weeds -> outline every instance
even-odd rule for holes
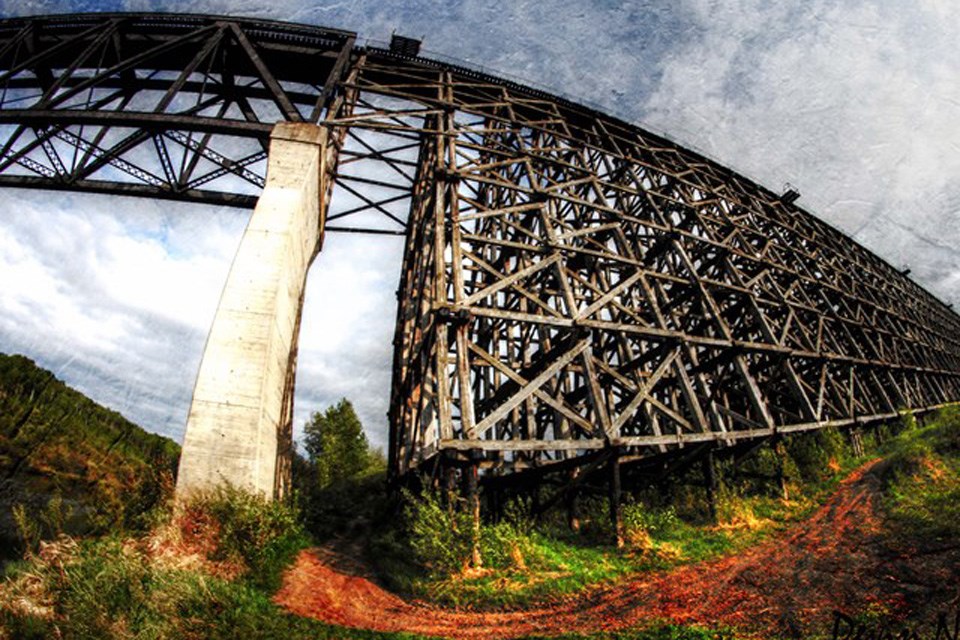
[[[179,516],[182,524],[186,527],[196,520],[214,524],[215,538],[210,559],[216,561],[239,562],[247,568],[246,576],[255,586],[271,591],[279,587],[282,571],[302,548],[310,544],[296,509],[279,501],[274,501],[230,487],[221,487],[213,491],[195,496]]]
[[[64,535],[54,543],[38,543],[35,554],[12,568],[0,589],[0,638],[134,638],[138,639],[217,638],[388,638],[396,635],[346,630],[286,614],[270,602],[270,595],[288,561],[308,542],[294,509],[231,488],[197,496],[178,510],[155,516],[155,529],[150,535],[133,537],[114,535],[78,542]],[[236,579],[209,569],[219,563],[234,563],[238,568]],[[191,555],[205,556],[214,564],[193,564],[171,560],[170,547],[176,559]]]
[[[69,505],[65,506],[61,494],[54,494],[40,513],[38,517],[34,518],[29,515],[25,506],[20,503],[13,506],[12,514],[17,533],[17,537],[23,554],[32,554],[38,549],[42,540],[56,539],[65,533],[65,522],[72,516],[73,510]]]
[[[934,421],[926,427],[920,427],[914,421],[887,446],[889,464],[884,478],[886,493],[885,503],[897,533],[930,541],[941,540],[955,540],[960,538],[960,409],[950,408],[940,412]]]
[[[408,505],[406,524],[410,549],[419,563],[426,571],[427,575],[436,578],[443,577],[462,572],[469,562],[472,551],[472,519],[464,510],[445,506],[436,492],[425,492],[415,498],[412,494],[406,493]]]
[[[736,469],[729,461],[718,463],[717,474],[722,480],[716,494],[717,522],[709,520],[705,491],[699,484],[698,468],[658,486],[643,487],[626,493],[622,509],[626,547],[620,551],[611,545],[613,538],[607,503],[600,495],[582,495],[579,504],[580,530],[570,532],[565,518],[555,512],[539,519],[532,516],[528,499],[510,500],[500,521],[483,523],[479,532],[483,569],[469,568],[472,522],[465,510],[442,500],[439,494],[406,495],[407,509],[398,526],[372,538],[369,553],[380,573],[396,589],[444,604],[480,609],[515,608],[558,597],[638,571],[660,570],[740,551],[805,516],[835,490],[841,479],[862,462],[844,435],[833,428],[818,432],[784,437],[779,455],[771,448],[763,448]],[[866,452],[876,451],[876,442],[869,433],[861,436]],[[779,479],[784,477],[791,500],[785,499]],[[940,504],[954,496],[945,492]]]

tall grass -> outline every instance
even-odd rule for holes
[[[730,462],[717,463],[721,485],[716,494],[717,521],[711,520],[698,468],[666,480],[661,487],[625,487],[624,526],[627,547],[615,549],[607,502],[601,495],[583,495],[580,500],[580,530],[572,533],[559,510],[534,520],[528,500],[516,499],[509,503],[502,520],[482,523],[479,537],[482,567],[471,566],[472,521],[461,503],[448,504],[434,491],[408,497],[404,516],[394,520],[370,542],[371,557],[394,588],[444,604],[483,609],[524,607],[540,600],[553,599],[635,572],[664,569],[738,552],[807,515],[835,489],[840,480],[867,457],[855,455],[845,435],[833,428],[785,438],[782,443],[783,457],[764,447],[735,470]],[[868,456],[876,452],[876,441],[869,433],[863,441]],[[782,473],[786,478],[790,500],[784,499],[777,477]]]
[[[181,528],[193,525],[196,519],[208,525],[214,538],[210,554],[210,560],[239,563],[243,566],[245,578],[255,586],[270,591],[276,590],[280,585],[283,570],[289,565],[298,552],[309,545],[309,538],[302,525],[300,515],[296,509],[279,501],[268,501],[259,496],[230,487],[221,487],[213,491],[196,495],[175,517]]]
[[[54,543],[40,543],[38,551],[16,566],[0,587],[0,638],[152,639],[211,638],[379,638],[399,636],[341,629],[284,613],[270,601],[273,590],[279,585],[281,573],[297,552],[309,543],[294,509],[233,489],[225,489],[197,496],[183,506],[154,514],[151,532],[130,538],[117,534],[77,541],[64,535]]]
[[[948,542],[954,544],[960,539],[960,407],[951,407],[941,411],[927,426],[920,426],[911,420],[908,428],[885,446],[889,463],[885,475],[885,503],[897,533],[931,543]]]

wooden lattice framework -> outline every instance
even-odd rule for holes
[[[641,455],[705,441],[722,445],[786,433],[890,419],[902,408],[927,409],[959,398],[960,324],[955,314],[895,269],[828,225],[739,175],[645,131],[580,108],[485,79],[393,60],[368,64],[361,74],[361,90],[424,101],[431,92],[436,108],[421,114],[431,140],[420,149],[401,292],[392,439],[395,469],[402,474],[442,451],[482,452],[482,465],[505,472],[560,461],[594,450],[618,447],[622,454]]]
[[[352,33],[304,26],[206,16],[98,15],[7,20],[0,24],[0,185],[85,190],[249,207],[262,185],[269,131],[277,120],[313,122],[329,127],[338,149],[329,165],[332,188],[326,230],[392,234],[405,238],[405,253],[400,280],[390,420],[390,468],[395,478],[443,464],[470,464],[488,479],[538,469],[656,456],[698,444],[729,447],[782,434],[891,419],[902,409],[926,410],[960,399],[960,317],[887,263],[786,199],[687,149],[632,125],[538,90],[457,66],[356,45]]]

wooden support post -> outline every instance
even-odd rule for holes
[[[579,467],[575,467],[570,472],[570,479],[571,485],[568,489],[566,497],[566,504],[569,528],[574,532],[580,532],[579,491],[577,484],[578,477],[580,473]]]
[[[714,457],[712,449],[708,449],[702,461],[704,481],[708,506],[710,520],[715,523],[717,522],[717,507],[716,502],[717,484],[717,480]]]
[[[530,487],[529,492],[531,513],[534,514],[535,519],[539,521],[542,514],[543,506],[541,503],[540,484],[536,483]]]
[[[618,549],[624,547],[624,538],[621,503],[621,484],[619,452],[615,450],[610,457],[608,464],[609,480],[608,488],[609,508],[611,523],[614,532],[615,542]]]
[[[854,456],[858,457],[862,457],[864,454],[861,429],[858,425],[850,428],[848,435]]]
[[[471,565],[474,569],[482,567],[482,560],[480,552],[480,509],[479,486],[479,451],[471,451],[471,463],[464,469],[467,506],[468,512],[471,516],[472,528],[472,550]]]
[[[488,516],[494,523],[498,523],[502,521],[503,513],[503,492],[502,488],[488,486],[485,491]]]
[[[773,442],[773,449],[776,459],[776,475],[783,501],[789,500],[789,492],[784,469],[784,463],[786,455],[782,440],[778,437]]]
[[[456,468],[448,464],[445,464],[442,471],[443,481],[443,499],[447,509],[448,513],[452,516],[456,508],[456,497],[457,473]]]
[[[884,422],[875,422],[873,428],[875,441],[878,446],[883,443],[885,439],[885,429],[888,423]]]
[[[671,480],[671,468],[666,459],[661,465],[657,475],[656,484],[661,504],[671,504],[673,499],[673,483]]]

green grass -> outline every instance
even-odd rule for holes
[[[913,424],[885,446],[888,462],[884,475],[885,503],[895,534],[925,541],[929,545],[960,540],[960,408],[952,407],[942,410],[925,428]]]
[[[301,524],[300,513],[280,501],[267,501],[260,497],[231,487],[222,487],[213,491],[197,495],[183,508],[181,518],[188,520],[199,520],[202,525],[215,524],[217,539],[211,559],[217,561],[231,561],[240,563],[246,567],[245,577],[252,585],[271,593],[280,587],[283,571],[293,560],[299,551],[309,546],[311,540]]]
[[[411,638],[416,637],[345,629],[286,614],[270,601],[269,594],[246,581],[230,581],[196,572],[159,567],[145,554],[115,538],[84,542],[74,553],[44,567],[34,564],[30,572],[22,572],[11,580],[38,578],[47,586],[51,610],[41,614],[23,613],[9,607],[0,607],[0,625],[14,638],[157,638],[207,638],[211,639],[254,638]]]
[[[499,565],[473,574],[446,576],[416,576],[405,586],[413,593],[445,605],[478,610],[507,609],[521,608],[536,602],[559,597],[611,581],[632,571],[635,566],[627,556],[602,548],[581,547],[535,532],[524,539],[523,567]]]
[[[611,540],[606,523],[608,518],[600,502],[587,509],[593,515],[584,519],[583,532],[576,535],[553,521],[532,527],[509,522],[482,526],[480,545],[483,567],[479,570],[464,569],[469,547],[469,527],[460,514],[452,514],[455,525],[444,520],[448,512],[433,498],[412,515],[406,531],[384,535],[372,542],[370,555],[393,589],[440,604],[475,610],[517,609],[607,584],[628,575],[703,561],[741,551],[795,521],[810,508],[811,498],[787,503],[764,495],[730,498],[737,505],[729,509],[727,525],[715,526],[678,517],[671,509],[647,509],[638,504],[626,506],[628,545],[621,550],[597,540]],[[630,516],[639,513],[638,522],[630,525]],[[643,531],[632,537],[633,528]]]
[[[24,560],[8,566],[0,591],[0,638],[136,639],[223,638],[413,638],[417,636],[346,629],[287,614],[270,601],[284,567],[309,541],[298,522],[298,514],[286,506],[234,490],[223,490],[197,497],[174,515],[169,511],[154,518],[155,528],[151,533],[125,537],[119,534],[76,541],[66,536]],[[194,554],[204,555],[207,564],[182,566],[182,557]],[[188,540],[196,528],[199,542]],[[166,547],[173,553],[160,553]]]
[[[864,436],[867,456],[854,457],[845,438],[833,429],[784,439],[791,500],[781,500],[776,482],[744,479],[773,476],[778,463],[772,451],[765,449],[745,464],[740,477],[721,465],[720,474],[726,478],[718,496],[718,525],[707,522],[704,492],[689,478],[674,479],[666,497],[652,490],[636,492],[624,506],[627,546],[620,550],[609,544],[613,537],[604,499],[581,499],[582,528],[579,533],[570,532],[559,515],[534,523],[524,502],[512,503],[503,523],[482,525],[479,542],[483,564],[482,569],[468,568],[472,542],[470,521],[464,512],[448,508],[437,495],[427,494],[414,499],[400,524],[371,540],[369,554],[382,576],[395,590],[440,604],[478,610],[517,609],[612,582],[627,575],[668,569],[740,552],[809,515],[833,493],[843,478],[877,451],[873,435]]]

